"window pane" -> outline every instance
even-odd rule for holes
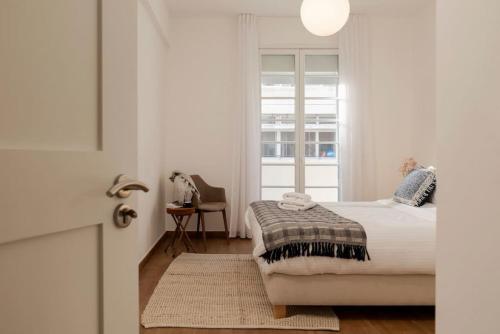
[[[262,166],[262,186],[289,186],[294,187],[295,183],[295,166]]]
[[[316,88],[329,89],[338,85],[339,80],[337,75],[332,74],[328,74],[320,73],[322,74],[312,73],[306,73],[306,77],[304,78],[305,82],[304,82],[306,86],[311,86],[312,88]],[[314,95],[312,96],[322,96],[324,97],[332,95],[328,94]],[[307,98],[311,96],[306,94]],[[336,94],[336,91],[331,93]]]
[[[270,132],[277,133],[273,139],[270,134],[262,136],[263,141],[273,140],[278,143],[262,143],[262,164],[295,164],[295,132],[296,90],[295,55],[263,55],[261,59],[261,69],[262,67],[261,80],[262,97],[261,106],[261,128],[263,132]],[[287,184],[278,184],[283,185],[294,186],[294,182]],[[267,184],[267,186],[276,185],[275,183]],[[263,166],[264,169],[271,166]],[[262,181],[264,186],[266,185],[263,179]],[[289,169],[295,167],[285,167]]]
[[[295,157],[295,144],[280,144],[281,146],[281,157]]]
[[[295,119],[294,115],[284,114],[261,114],[261,128],[263,132],[271,131],[290,130],[295,130]]]
[[[261,199],[264,200],[281,200],[284,193],[290,192],[294,192],[296,188],[262,188],[261,195]]]
[[[323,143],[322,142],[336,142],[337,118],[337,110],[338,64],[338,57],[334,55],[306,55],[306,64],[304,80],[305,98],[304,116],[306,137],[305,152],[305,186],[334,186],[338,184],[338,166],[328,166],[327,164],[337,163],[336,145]],[[336,189],[313,189],[309,188],[317,201],[330,201],[337,200]],[[325,166],[306,166],[309,164],[325,164]],[[307,133],[319,133],[313,136]],[[317,141],[321,143],[312,143]]]
[[[262,132],[261,135],[262,141],[276,141],[277,135],[277,133],[276,132],[266,131],[264,132]]]
[[[295,133],[293,132],[281,132],[281,137],[280,141],[295,141]]]
[[[306,116],[310,114],[336,114],[337,110],[337,101],[330,99],[305,99],[305,112]]]
[[[336,115],[305,115],[305,131],[312,130],[336,130],[337,126],[337,120]]]
[[[295,77],[292,75],[273,75],[271,76],[262,74],[261,96],[267,98],[278,97],[295,97]]]
[[[305,141],[310,142],[315,142],[316,140],[316,132],[305,132]]]
[[[306,105],[306,112],[318,112],[318,110],[322,110],[324,112],[332,112],[333,108],[331,102],[328,104],[308,103],[307,98],[317,97],[318,98],[329,98],[333,99],[337,97],[338,75],[338,57],[335,55],[308,55],[305,60],[306,60],[305,76],[304,78]]]
[[[313,201],[320,202],[337,202],[338,200],[338,189],[336,188],[306,188],[305,190],[306,194],[312,195],[311,196]]]
[[[276,157],[277,155],[277,144],[272,144],[264,143],[266,144],[262,144],[262,157]]]
[[[261,93],[262,97],[295,97],[295,57],[292,55],[264,55],[262,58],[262,77],[261,75],[262,84]]]
[[[306,76],[305,79],[305,95],[304,95],[306,99],[315,97],[320,98],[336,98],[337,94],[338,78],[332,76],[318,75],[312,76]]]
[[[307,55],[305,61],[306,61],[305,68],[306,74],[315,73],[330,73],[338,76],[338,55]]]
[[[305,157],[305,165],[318,164],[323,164],[327,165],[332,164],[338,164],[337,153],[337,144],[314,144],[316,148],[315,155],[310,155]]]
[[[336,133],[334,132],[319,132],[319,141],[335,141],[336,139]]]
[[[305,187],[322,186],[338,186],[338,166],[329,166],[305,166]]]
[[[334,144],[320,144],[319,147],[319,157],[323,157],[334,158],[336,157],[336,149]]]
[[[294,114],[295,107],[295,103],[294,99],[263,99],[261,106],[261,112],[264,114]]]
[[[267,88],[268,87],[295,87],[295,77],[293,71],[291,72],[285,72],[281,73],[275,72],[263,72],[262,77],[262,85]],[[294,94],[294,91],[291,93]]]
[[[295,72],[295,55],[262,55],[262,72]]]
[[[277,156],[267,157],[263,156],[261,160],[261,161],[263,165],[270,164],[280,164],[286,165],[295,164],[295,158],[293,157],[275,157]]]
[[[295,116],[292,114],[262,114],[261,117],[262,124],[279,125],[294,125],[295,123]]]
[[[316,149],[316,144],[305,144],[305,157],[315,157],[317,156]]]
[[[265,162],[270,163],[293,162],[295,155],[295,144],[283,144],[267,143],[263,143],[261,148],[262,156],[263,157],[267,158]],[[287,160],[281,161],[282,158],[288,159]]]

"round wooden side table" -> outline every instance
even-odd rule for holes
[[[166,210],[167,214],[170,214],[176,224],[176,229],[172,238],[165,248],[164,252],[166,253],[171,246],[173,249],[173,257],[177,256],[176,255],[176,245],[177,241],[183,242],[186,247],[186,249],[189,253],[190,250],[195,253],[197,252],[190,239],[186,230],[186,228],[189,222],[191,217],[195,212],[195,208],[181,208],[167,208]]]

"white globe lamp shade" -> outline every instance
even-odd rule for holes
[[[350,5],[348,0],[303,0],[301,8],[301,20],[306,29],[313,34],[319,36],[329,36],[334,34],[342,28],[348,20],[350,11]]]

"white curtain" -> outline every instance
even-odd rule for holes
[[[244,215],[249,203],[259,199],[260,183],[260,88],[258,35],[256,17],[250,14],[240,14],[239,19],[239,103],[235,117],[235,125],[232,181],[230,227],[230,237],[251,237],[250,232],[246,229]]]
[[[339,120],[341,187],[341,201],[352,201],[373,200],[376,194],[374,138],[373,133],[373,121],[370,109],[370,87],[371,83],[370,62],[370,49],[369,26],[368,18],[361,15],[354,15],[349,18],[347,25],[339,32],[339,49],[340,79],[339,92],[341,100],[339,106]]]

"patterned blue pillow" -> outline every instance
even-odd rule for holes
[[[397,189],[393,197],[394,201],[417,207],[422,206],[431,196],[436,186],[436,176],[434,172],[428,169],[423,168],[414,170],[405,177]]]

